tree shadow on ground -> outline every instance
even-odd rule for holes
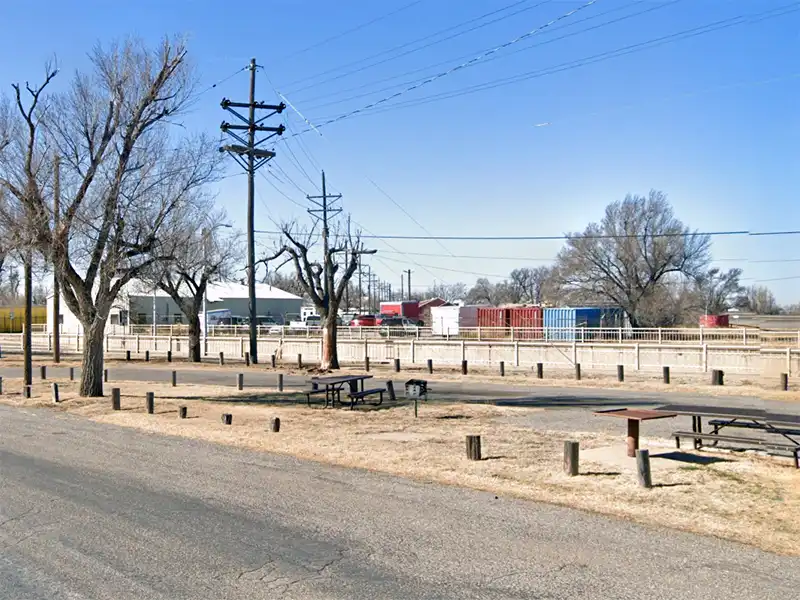
[[[580,476],[601,477],[614,477],[619,476],[623,473],[616,471],[610,471],[606,472],[598,471],[589,471],[585,472],[580,472],[579,474]]]
[[[676,461],[693,465],[707,465],[711,464],[733,462],[732,460],[726,458],[711,456],[694,454],[676,451],[668,452],[650,455],[651,460],[656,458]]]
[[[548,396],[525,397],[490,401],[498,406],[511,407],[554,408],[598,408],[612,406],[655,406],[663,404],[663,400],[635,400],[627,398],[604,396],[590,397],[567,395],[546,395]]]

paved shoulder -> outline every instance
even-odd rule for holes
[[[690,598],[763,600],[794,597],[800,586],[800,562],[713,539],[645,527],[565,509],[357,471],[102,425],[47,411],[22,411],[0,406],[0,597],[24,600],[64,599],[165,600],[293,598],[424,598],[673,599]]]

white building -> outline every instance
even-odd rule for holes
[[[131,331],[131,326],[142,325],[169,325],[186,323],[185,317],[174,300],[161,290],[154,290],[137,281],[132,281],[124,288],[117,298],[110,312],[106,329],[107,333],[125,333]],[[302,304],[302,298],[269,285],[256,284],[256,296],[257,316],[262,317],[271,317],[279,324],[288,323],[289,320],[299,318]],[[247,317],[249,312],[249,303],[247,286],[236,283],[209,284],[206,295],[207,312],[226,310],[234,317]],[[83,329],[77,317],[69,309],[62,296],[61,303],[61,332],[66,333],[82,333]],[[47,321],[48,331],[52,331],[55,324],[52,296],[47,304]],[[201,312],[200,321],[203,328],[205,319]]]

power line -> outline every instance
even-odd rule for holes
[[[329,37],[295,52],[284,56],[282,60],[289,59],[336,40],[366,28],[380,21],[411,8],[419,4],[425,0],[415,0],[390,12],[378,16],[368,21],[337,34]]]
[[[436,253],[402,252],[407,256],[415,256],[434,257],[442,259],[486,260],[516,261],[521,262],[550,262],[555,261],[557,257],[553,256],[547,258],[541,257],[537,258],[531,257],[507,256],[487,256],[465,255],[458,255],[444,256]],[[712,262],[737,262],[741,263],[746,262],[800,262],[800,259],[782,259],[762,261],[752,261],[742,258],[715,258]]]
[[[553,25],[595,4],[599,0],[589,0],[589,1],[551,20],[544,24],[494,48],[482,53],[466,62],[460,64],[438,73],[426,79],[367,105],[321,123],[318,127],[328,125],[372,109],[447,76],[468,67],[501,50],[528,38]]]
[[[536,43],[488,58],[478,64],[483,64],[502,59],[546,45],[608,26],[658,10],[671,6],[684,0],[673,0],[660,4],[647,7],[646,9],[570,33]],[[325,96],[318,96],[304,101],[310,103],[323,97],[340,95],[351,91],[355,91],[388,81],[408,76],[437,67],[470,58],[476,54],[471,53],[422,67],[397,75],[364,84],[329,94]],[[340,104],[412,84],[425,79],[425,77],[414,79],[414,80],[398,83],[355,95],[342,99],[309,106],[312,110],[336,104]],[[569,22],[560,26],[554,27],[543,33],[543,35],[564,29],[571,28],[578,24],[604,16],[648,1],[649,0],[638,0],[629,5],[625,5]]]
[[[513,3],[471,19],[438,31],[418,39],[407,42],[379,52],[370,56],[335,67],[310,76],[305,77],[289,83],[289,87],[330,74],[368,61],[419,43],[460,28],[464,26],[505,11],[525,3],[530,0],[519,0]]]
[[[374,110],[378,105],[387,102],[386,98],[356,110],[325,119],[317,127],[323,126],[359,115],[374,115],[402,108],[413,107],[493,89],[578,68],[650,49],[673,42],[722,30],[739,25],[755,23],[787,15],[800,10],[800,3],[795,3],[749,15],[741,15],[634,44],[567,62],[548,68],[531,71],[514,76],[502,78],[479,84],[411,100],[390,104],[378,110]],[[402,92],[387,98],[392,99],[406,92]]]

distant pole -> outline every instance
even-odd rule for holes
[[[61,350],[60,333],[60,287],[57,274],[57,269],[54,264],[53,269],[53,316],[54,322],[52,334],[53,336],[53,357],[54,363],[60,363]],[[57,153],[54,158],[54,193],[53,201],[54,223],[54,236],[57,240],[58,232],[58,226],[60,218],[60,157]]]
[[[24,284],[25,304],[24,327],[23,341],[24,345],[24,384],[29,390],[32,383],[32,259],[32,253],[29,248],[26,252],[24,262]]]
[[[407,300],[411,301],[411,277],[412,271],[413,270],[409,269],[404,272],[407,274]]]

